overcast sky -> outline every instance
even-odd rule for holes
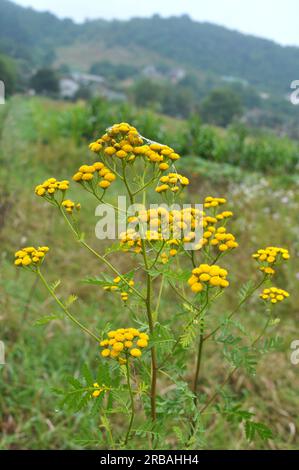
[[[24,6],[31,6],[41,11],[48,10],[61,17],[70,17],[77,21],[83,21],[87,18],[92,19],[100,18],[111,19],[125,19],[136,16],[143,17],[158,13],[164,16],[179,15],[185,13],[189,14],[195,20],[212,22],[258,36],[272,39],[282,44],[299,45],[299,33],[298,22],[299,4],[298,0],[149,0],[38,0],[17,0],[14,2]]]

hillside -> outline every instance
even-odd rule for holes
[[[263,90],[283,95],[289,88],[289,83],[297,77],[299,58],[299,47],[283,47],[273,42],[244,34],[211,24],[192,21],[188,16],[163,18],[156,15],[149,19],[137,18],[127,21],[105,21],[101,20],[89,21],[79,25],[68,19],[61,20],[49,13],[42,13],[26,8],[21,7],[7,0],[0,0],[0,50],[14,57],[36,64],[53,62],[55,58],[61,59],[61,46],[66,58],[74,55],[78,47],[91,47],[93,52],[99,50],[98,56],[102,57],[101,50],[112,57],[115,50],[122,51],[118,58],[121,64],[135,57],[136,63],[145,63],[148,56],[150,63],[174,63],[178,66],[185,67],[194,72],[202,71],[217,77],[227,76],[242,79]],[[83,66],[91,65],[83,62]]]

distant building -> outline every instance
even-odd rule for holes
[[[262,93],[259,93],[260,98],[264,100],[268,100],[270,97],[270,95],[269,94],[265,92],[260,92]]]
[[[142,71],[142,75],[150,79],[159,79],[163,78],[163,76],[157,69],[154,65],[149,65],[145,67],[144,68]]]
[[[180,68],[178,68],[170,70],[169,74],[168,74],[170,79],[173,84],[177,84],[178,83],[186,77],[186,72],[185,70]]]
[[[59,82],[59,90],[61,98],[66,99],[73,99],[76,95],[80,88],[80,86],[74,79],[65,77],[67,78],[61,78]]]
[[[228,83],[238,83],[243,85],[244,86],[248,86],[249,84],[247,80],[238,77],[232,76],[223,76],[222,75],[221,80]]]
[[[81,73],[77,72],[73,72],[66,76],[61,78],[59,82],[60,97],[64,99],[74,99],[79,91],[83,89],[87,90],[90,96],[99,96],[105,98],[110,101],[126,101],[127,98],[125,94],[117,91],[111,90],[103,77],[95,75]]]
[[[93,84],[103,84],[106,82],[105,81],[104,77],[97,75],[82,73],[76,72],[72,72],[71,75],[72,79],[78,83],[83,86],[87,86]]]

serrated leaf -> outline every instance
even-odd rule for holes
[[[75,389],[79,389],[81,390],[83,386],[82,386],[81,382],[77,379],[71,376],[70,376],[66,378],[68,383],[74,387]]]
[[[66,302],[66,306],[68,307],[72,305],[72,304],[78,300],[78,297],[75,295],[70,295],[67,300]]]
[[[93,386],[94,380],[93,376],[86,363],[82,367],[82,373],[85,380],[87,386]]]
[[[254,282],[251,280],[249,280],[249,281],[242,285],[237,294],[240,302],[244,300],[247,296],[249,296],[254,287]]]
[[[258,347],[258,351],[263,354],[264,354],[281,350],[283,346],[284,342],[283,338],[279,336],[273,336],[275,337],[271,337],[264,339],[264,342]]]
[[[120,243],[113,243],[113,244],[109,246],[109,247],[105,249],[105,255],[111,254],[112,253],[117,252],[121,250],[121,246]]]
[[[256,371],[257,360],[257,356],[256,352],[252,350],[247,347],[235,347],[231,350],[228,350],[225,346],[224,351],[224,355],[229,362],[235,367],[241,367],[245,369],[250,375],[255,375]]]
[[[36,320],[33,324],[35,326],[43,326],[55,320],[61,319],[64,317],[60,314],[52,314],[54,315],[50,315],[42,317]]]
[[[192,323],[184,332],[181,336],[180,339],[180,344],[184,347],[182,348],[186,348],[191,344],[192,344],[196,337],[198,332],[198,325],[196,325]]]
[[[256,435],[257,435],[263,440],[265,440],[273,438],[273,434],[270,428],[269,428],[265,425],[262,423],[251,421],[250,420],[245,422],[245,431],[246,439],[249,441],[253,441]]]
[[[82,282],[89,284],[103,286],[109,286],[114,284],[113,279],[112,277],[104,274],[100,277],[102,278],[96,277],[83,279]]]
[[[97,381],[100,385],[104,385],[109,387],[111,385],[111,381],[109,365],[108,364],[105,360],[101,360],[98,366]]]
[[[59,286],[61,282],[61,280],[56,280],[58,281],[53,282],[50,286],[52,290],[52,291],[56,292],[55,291]]]

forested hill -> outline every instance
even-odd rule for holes
[[[127,21],[108,21],[98,20],[77,24],[70,20],[61,20],[49,13],[41,13],[28,8],[21,7],[7,0],[0,0],[0,51],[10,56],[40,65],[54,60],[57,47],[88,42],[108,49],[117,47],[136,48],[138,54],[159,56],[161,62],[166,59],[188,68],[219,76],[231,76],[245,80],[258,87],[275,91],[281,94],[288,89],[291,81],[298,78],[299,58],[299,47],[284,47],[270,41],[247,35],[208,23],[201,23],[191,20],[188,16],[163,18],[156,15],[149,19],[137,18]]]

